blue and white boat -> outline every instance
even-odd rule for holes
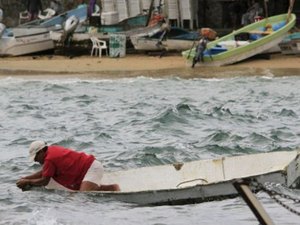
[[[87,5],[82,5],[82,6],[65,12],[56,16],[46,19],[40,19],[32,21],[20,25],[17,27],[23,28],[23,27],[27,28],[34,27],[51,27],[61,25],[62,27],[66,20],[73,16],[77,17],[78,18],[80,23],[86,21],[87,19]]]
[[[71,10],[61,14],[45,20],[37,20],[26,23],[13,28],[7,28],[2,23],[0,30],[1,37],[0,40],[0,56],[17,56],[40,52],[48,50],[54,49],[54,43],[50,36],[50,31],[54,31],[61,30],[65,22],[70,18],[74,16],[81,22],[85,21],[87,18],[87,6],[85,6]]]

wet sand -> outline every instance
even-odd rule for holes
[[[72,58],[64,56],[37,56],[9,57],[0,59],[0,76],[44,76],[48,78],[51,76],[64,76],[79,77],[83,76],[87,78],[114,78],[142,76],[157,77],[177,76],[184,78],[193,78],[198,77],[211,78],[215,77],[219,78],[237,76],[251,76],[255,75],[268,76],[289,76],[300,75],[300,56],[291,55],[287,56],[280,54],[273,54],[270,59],[257,58],[249,59],[231,66],[215,67],[199,67],[192,69],[180,55],[168,55],[163,57],[143,55],[128,55],[123,58],[118,58],[82,56]]]

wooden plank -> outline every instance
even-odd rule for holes
[[[238,192],[250,208],[254,214],[261,225],[274,225],[274,224],[272,220],[267,213],[260,202],[258,200],[249,187],[243,180],[241,180],[234,183],[234,186]]]

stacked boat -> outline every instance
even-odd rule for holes
[[[55,31],[62,30],[65,23],[68,19],[76,17],[81,21],[85,21],[87,18],[87,6],[82,6],[84,7],[74,9],[48,19],[41,20],[37,20],[26,23],[13,28],[6,28],[4,24],[1,24],[0,29],[0,35],[1,33],[0,42],[0,56],[16,56],[39,52],[54,49],[54,43],[50,36],[50,31]]]

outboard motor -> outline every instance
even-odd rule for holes
[[[76,29],[79,23],[79,19],[76,16],[72,15],[74,16],[69,17],[66,21],[63,27],[63,33],[60,39],[60,42],[66,44],[70,44],[72,34]]]
[[[0,23],[0,38],[1,38],[6,28],[6,26],[2,23]]]
[[[79,19],[77,17],[73,15],[74,16],[69,17],[66,21],[64,27],[64,31],[66,35],[68,35],[74,32],[77,27],[79,23]]]

